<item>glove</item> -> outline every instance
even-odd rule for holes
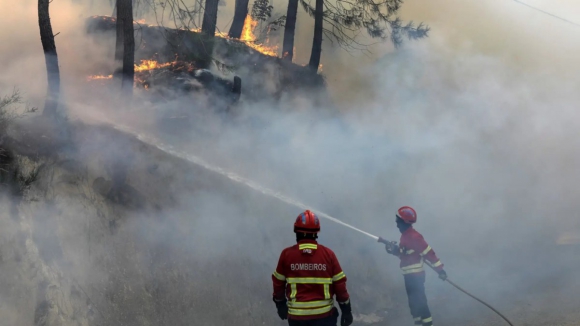
[[[440,279],[444,281],[447,279],[447,275],[445,271],[443,270],[442,270],[438,272],[439,276]]]
[[[353,316],[351,310],[351,308],[350,299],[346,301],[348,302],[343,303],[339,303],[339,306],[341,310],[341,326],[348,326],[352,324],[353,322]]]
[[[287,319],[288,311],[288,307],[286,303],[287,301],[288,300],[284,299],[280,301],[277,301],[274,297],[273,301],[275,302],[277,310],[278,315],[282,320],[286,320]]]
[[[400,252],[400,249],[396,242],[389,242],[389,243],[385,245],[385,250],[386,248],[387,253],[397,256],[399,256]]]

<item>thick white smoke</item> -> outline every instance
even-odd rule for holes
[[[450,277],[508,311],[519,314],[525,303],[539,310],[549,299],[522,300],[550,288],[555,292],[578,286],[567,247],[557,245],[564,231],[580,230],[575,197],[579,174],[577,93],[578,32],[569,26],[509,1],[427,3],[411,0],[405,5],[404,18],[427,22],[432,28],[431,37],[393,52],[391,46],[377,47],[373,58],[328,51],[323,52],[324,69],[334,101],[334,108],[316,107],[306,96],[282,104],[269,99],[240,105],[233,120],[207,111],[197,114],[191,131],[169,137],[158,127],[156,118],[169,106],[142,104],[139,93],[131,107],[110,107],[108,99],[96,97],[93,86],[80,82],[92,67],[106,64],[105,49],[97,49],[81,34],[82,19],[92,14],[65,2],[51,4],[54,29],[63,33],[57,37],[63,77],[63,87],[70,115],[85,120],[124,124],[162,140],[183,153],[195,153],[214,165],[232,171],[311,205],[371,233],[397,240],[393,214],[400,205],[414,205],[420,217],[417,226],[442,259]],[[175,201],[161,210],[133,213],[121,227],[114,244],[123,245],[123,239],[132,239],[144,253],[156,252],[156,256],[135,257],[128,269],[155,271],[142,279],[163,285],[172,267],[190,272],[175,278],[209,292],[205,305],[234,301],[248,311],[259,311],[258,316],[239,316],[244,323],[259,320],[274,324],[275,314],[262,313],[271,308],[269,276],[280,250],[294,241],[290,223],[300,210],[217,178],[213,180],[197,168],[174,175],[162,163],[159,169],[171,177],[155,191]],[[349,285],[356,311],[369,313],[388,308],[390,321],[405,324],[407,316],[396,259],[385,254],[381,247],[363,236],[324,220],[321,241],[335,250],[350,280]],[[17,10],[27,19],[8,18],[1,26],[24,25],[13,34],[1,33],[9,41],[1,48],[0,61],[10,68],[0,74],[1,89],[18,86],[40,105],[44,89],[44,63],[35,25],[35,7],[23,2]],[[489,326],[495,320],[484,311],[430,276],[428,289],[437,321],[452,325],[482,317]],[[92,145],[89,141],[81,146],[84,158],[116,156],[125,144]],[[222,312],[203,307],[191,308],[207,323],[215,322]],[[170,105],[188,107],[191,99],[176,98]],[[300,45],[311,41],[299,31]],[[103,269],[94,272],[100,276],[108,273]],[[0,9],[8,8],[8,2],[2,1]],[[140,183],[136,172],[131,182]],[[250,296],[252,303],[240,302]]]

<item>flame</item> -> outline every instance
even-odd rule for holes
[[[250,15],[247,15],[245,20],[240,39],[242,41],[248,46],[261,53],[265,55],[272,56],[278,56],[278,45],[270,46],[256,43],[257,38],[254,33],[254,31],[258,25],[258,21],[254,20]]]
[[[172,62],[171,62],[160,64],[155,60],[141,60],[141,64],[139,65],[135,65],[135,72],[141,72],[156,69],[167,67],[172,65],[174,63]]]
[[[256,42],[257,36],[253,33],[258,25],[258,21],[254,20],[250,15],[247,15],[245,19],[244,24],[241,35],[239,41],[241,41],[253,49],[265,55],[272,56],[278,56],[278,45],[270,46],[260,44]],[[223,32],[217,31],[215,35],[222,38],[227,39],[231,39],[228,34]],[[201,28],[193,28],[189,30],[193,32],[201,33]]]
[[[137,65],[134,65],[134,69],[136,73],[167,67],[173,65],[175,62],[162,63],[161,65],[158,61],[154,60],[141,60],[141,64]],[[108,75],[92,75],[87,77],[87,81],[102,80],[108,80],[113,78],[112,74]]]
[[[258,25],[258,21],[253,20],[251,16],[247,15],[245,19],[243,28],[240,40],[246,42],[253,42],[255,41],[257,37],[255,36],[253,32],[257,25]]]
[[[259,22],[255,20],[248,14],[245,19],[242,34],[239,40],[243,42],[248,46],[261,53],[265,55],[272,56],[278,56],[278,45],[271,45],[261,44],[256,42],[257,38],[254,32],[258,26]],[[108,16],[92,16],[92,18],[99,18],[105,21],[116,22],[116,18]],[[135,21],[135,23],[142,25],[146,25],[154,28],[155,25],[146,24],[146,22],[143,18]],[[222,32],[218,31],[215,35],[222,38],[226,39],[230,39],[227,33]],[[201,32],[201,28],[193,28],[189,31],[200,33]],[[143,70],[150,70],[156,68],[147,68],[147,65]],[[268,43],[268,40],[265,42]]]

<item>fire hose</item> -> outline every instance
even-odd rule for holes
[[[448,278],[445,278],[445,282],[446,281],[454,287],[477,301],[481,303],[493,311],[497,314],[503,319],[511,326],[513,326],[513,324],[502,314],[497,310],[490,305],[465,290],[452,281]],[[377,241],[380,243],[382,243],[388,246],[395,246],[397,242],[385,240],[384,238],[378,236]]]
[[[447,278],[446,281],[460,291],[464,293],[477,301],[481,303],[493,311],[506,321],[509,325],[513,326],[513,324],[502,314],[497,310],[490,305],[478,298],[463,289],[452,281]]]
[[[280,200],[291,205],[303,208],[308,206],[292,198],[290,198],[272,190],[264,187],[251,180],[245,178],[231,172],[226,171],[221,168],[209,164],[200,158],[192,155],[185,155],[184,153],[175,151],[172,147],[167,147],[155,140],[130,130],[126,127],[122,126],[116,126],[115,128],[135,135],[138,139],[154,146],[167,153],[184,159],[190,162],[200,166],[206,169],[224,176],[235,182],[241,183],[257,191]],[[312,209],[321,217],[322,217],[361,233],[379,242],[387,244],[394,244],[394,243],[364,231],[335,218],[318,210]],[[510,321],[493,307],[466,291],[447,278],[446,281],[456,288],[489,308],[501,317],[511,326],[514,326]]]
[[[381,237],[376,236],[355,227],[317,210],[316,213],[320,216],[347,227],[365,235],[372,238],[377,241],[386,245],[393,245],[397,243],[395,242],[386,240]],[[511,326],[514,326],[512,322],[508,319],[496,309],[482,300],[473,295],[462,288],[448,278],[444,279],[451,285],[460,291],[484,305],[497,314]]]

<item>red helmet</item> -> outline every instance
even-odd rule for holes
[[[412,224],[416,222],[417,220],[417,215],[415,210],[411,207],[407,206],[402,206],[404,207],[399,208],[397,213],[397,217],[401,218],[404,222],[408,224]]]
[[[320,232],[320,222],[318,218],[314,213],[309,210],[307,210],[297,216],[294,226],[294,232],[297,233],[299,232],[304,233],[316,233]]]

